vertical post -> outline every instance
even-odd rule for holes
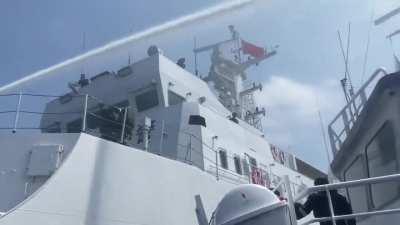
[[[122,126],[122,130],[120,139],[120,143],[122,143],[123,145],[125,136],[126,123],[127,117],[128,107],[125,107],[124,110],[123,121]]]
[[[219,168],[218,161],[218,151],[214,150],[215,152],[215,160],[216,174],[216,179],[219,180],[219,170],[218,166]]]
[[[165,130],[164,132],[165,128],[165,122],[163,119],[161,122],[161,134],[159,147],[159,151],[158,155],[161,155],[162,154],[164,137],[165,133],[164,135]]]
[[[143,135],[144,135],[143,139],[144,143],[144,147],[145,151],[147,151],[149,150],[150,138],[151,137],[149,137],[152,124],[152,122],[151,118],[150,118],[146,116],[145,119],[145,120],[143,128]]]
[[[212,150],[215,152],[216,156],[215,154],[215,159],[216,175],[216,179],[219,180],[219,175],[218,160],[218,152],[219,151],[215,150],[215,140],[219,137],[217,136],[213,136],[212,139]]]
[[[185,159],[187,162],[189,157],[189,164],[192,164],[191,158],[192,144],[192,134],[190,134],[189,137],[188,149],[186,155]]]
[[[145,126],[144,125],[143,133],[144,137],[143,135],[144,149],[146,151],[148,151],[149,147],[149,141],[148,137],[149,133],[149,129]]]
[[[334,217],[335,216],[334,214],[334,210],[331,197],[329,189],[326,187],[325,186],[325,191],[327,195],[329,206],[331,216],[332,224],[335,225],[336,225],[336,221]]]
[[[19,92],[18,98],[18,102],[16,108],[16,112],[15,116],[14,125],[12,133],[16,133],[19,117],[21,104],[22,98],[22,92]]]
[[[346,137],[349,134],[350,130],[350,121],[349,121],[346,108],[342,111],[342,117],[344,125],[344,128],[346,132]]]
[[[195,75],[198,76],[198,70],[197,55],[197,50],[196,52],[197,48],[197,39],[198,38],[194,37],[194,55],[195,71]]]
[[[284,178],[285,187],[287,192],[288,198],[290,216],[291,224],[293,225],[297,225],[296,215],[295,212],[293,196],[290,184],[289,176],[287,175],[286,175],[282,178]]]
[[[88,94],[85,95],[84,104],[83,118],[82,121],[82,132],[86,132],[86,128],[87,116],[88,100]]]

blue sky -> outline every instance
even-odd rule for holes
[[[343,77],[344,67],[337,40],[336,31],[340,30],[345,38],[347,25],[351,21],[352,30],[350,54],[350,68],[354,86],[359,87],[363,78],[362,72],[368,32],[371,27],[371,41],[365,78],[376,68],[383,66],[393,71],[392,49],[384,36],[395,29],[400,20],[399,16],[379,27],[371,26],[371,16],[376,17],[399,5],[400,1],[390,0],[256,0],[254,5],[221,17],[216,17],[128,45],[60,71],[57,80],[51,79],[44,80],[51,84],[48,91],[54,90],[66,81],[77,79],[82,69],[91,76],[106,69],[114,69],[127,64],[129,54],[135,59],[144,58],[146,48],[152,44],[156,44],[162,48],[167,56],[174,60],[182,56],[188,58],[188,70],[193,69],[193,37],[197,37],[199,44],[205,44],[228,38],[227,25],[234,24],[245,40],[267,47],[279,45],[278,55],[250,70],[249,77],[264,84],[264,92],[257,96],[258,103],[268,109],[268,115],[264,122],[266,136],[270,141],[295,154],[322,169],[327,169],[326,154],[323,145],[317,112],[320,108],[326,126],[343,105],[344,101],[339,84],[339,79]],[[68,1],[46,0],[29,1],[15,0],[2,0],[0,4],[0,50],[0,66],[2,70],[0,78],[0,86],[84,52],[82,45],[82,37],[84,32],[86,37],[86,50],[92,49],[114,40],[183,15],[223,2],[219,0],[149,0],[145,1],[131,0],[72,0]],[[207,60],[208,54],[200,57],[200,67],[205,75],[208,68]],[[395,39],[395,50],[400,45]]]

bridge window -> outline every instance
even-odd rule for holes
[[[220,159],[221,167],[225,169],[228,169],[228,165],[227,154],[226,150],[221,150],[223,149],[219,150],[219,155]]]
[[[399,165],[397,159],[395,137],[392,125],[387,121],[372,139],[366,148],[366,152],[368,172],[369,177],[374,177],[388,175],[398,173],[399,169]],[[400,185],[395,182],[385,182],[387,183],[372,184],[371,187],[372,200],[374,208],[381,208],[388,204],[400,196]]]
[[[242,169],[241,161],[240,156],[234,156],[234,162],[236,174],[237,173],[241,175],[243,174]]]
[[[154,107],[158,105],[159,103],[158,97],[157,90],[154,88],[143,93],[136,95],[135,99],[138,112],[140,112]]]

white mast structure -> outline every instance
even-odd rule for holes
[[[199,52],[212,51],[211,56],[211,63],[210,70],[207,77],[203,79],[212,84],[221,102],[226,108],[232,112],[232,117],[238,117],[260,130],[262,130],[261,116],[265,116],[265,109],[257,107],[254,97],[254,92],[262,89],[262,84],[251,83],[251,85],[245,86],[245,82],[249,83],[246,72],[245,72],[250,66],[255,65],[268,58],[276,54],[276,49],[268,52],[264,49],[264,54],[259,57],[249,57],[245,59],[243,56],[242,41],[239,34],[235,29],[233,25],[229,25],[229,29],[231,33],[231,38],[217,43],[193,49],[196,59]]]

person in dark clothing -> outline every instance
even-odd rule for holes
[[[331,216],[329,204],[327,196],[326,191],[321,191],[310,195],[307,200],[304,204],[299,203],[295,203],[295,207],[296,215],[297,219],[300,219],[307,215],[308,215],[312,210],[315,218],[327,217]],[[338,193],[336,190],[331,190],[330,193],[334,210],[334,215],[342,215],[353,214],[352,209],[346,198]],[[355,219],[344,219],[342,220],[336,220],[336,225],[356,225]],[[325,178],[317,178],[314,182],[315,186],[327,184],[330,182]],[[324,222],[320,222],[320,225],[330,225],[334,224],[330,221],[326,221]]]

